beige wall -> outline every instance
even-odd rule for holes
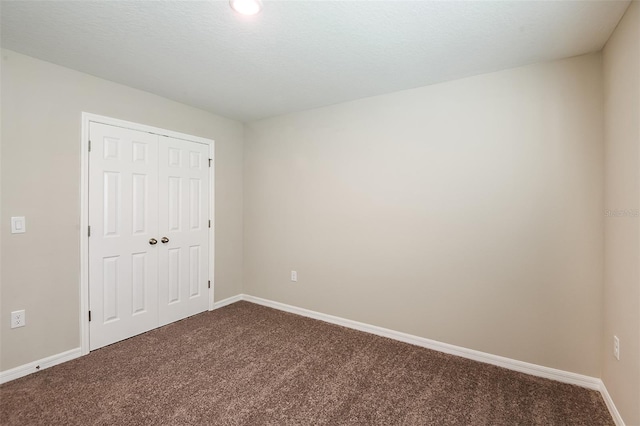
[[[216,173],[215,297],[216,301],[242,292],[242,182],[243,130],[242,124],[147,93],[136,90],[9,51],[2,50],[2,219],[1,224],[2,246],[1,343],[0,370],[4,370],[71,349],[79,347],[79,286],[80,138],[81,112],[85,111],[208,138],[215,139]],[[24,215],[27,219],[27,234],[10,235],[9,218],[13,215]],[[27,327],[11,330],[9,318],[11,310],[26,309]]]
[[[605,218],[605,261],[603,359],[602,379],[627,425],[640,425],[640,221],[636,214],[640,208],[640,5],[636,0],[630,7],[605,47],[603,55],[605,100],[605,208],[612,211],[619,210],[621,215]],[[615,360],[612,351],[614,334],[620,338],[620,361]]]
[[[249,294],[511,358],[597,377],[600,373],[602,322],[603,230],[603,113],[601,55],[594,54],[560,61],[514,69],[268,119],[248,124],[245,129],[244,222],[244,291]],[[298,270],[298,283],[289,282],[289,270]]]

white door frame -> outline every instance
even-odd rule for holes
[[[214,266],[215,248],[214,241],[215,209],[215,173],[214,140],[194,136],[145,125],[94,114],[82,112],[81,141],[81,166],[80,189],[80,314],[80,334],[81,352],[83,356],[89,353],[89,270],[88,236],[89,218],[88,198],[89,194],[89,127],[91,122],[95,122],[113,126],[136,130],[209,145],[209,158],[211,159],[209,205],[209,215],[211,222],[211,226],[209,230],[209,279],[211,283],[209,291],[209,311],[214,308]]]

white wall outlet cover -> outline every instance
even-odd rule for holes
[[[26,221],[25,217],[11,217],[11,232],[12,234],[19,233],[25,233],[26,231]]]
[[[291,271],[291,281],[296,282],[297,282],[297,271]]]
[[[15,311],[11,312],[11,328],[15,328],[22,327],[26,325],[26,315],[25,310],[18,310],[20,311]]]

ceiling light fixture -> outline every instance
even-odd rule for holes
[[[246,15],[255,15],[259,13],[262,9],[262,0],[230,0],[230,5],[233,10],[241,14]]]

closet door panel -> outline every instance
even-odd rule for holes
[[[91,232],[89,239],[89,303],[91,312],[90,331],[90,350],[116,342],[149,330],[158,326],[158,247],[150,244],[150,239],[156,237],[158,225],[158,135],[91,122],[89,131],[91,144],[89,159],[89,221]]]
[[[209,186],[208,145],[162,136],[159,140],[159,234],[163,241],[160,253],[159,263],[160,267],[159,277],[160,325],[166,324],[208,310],[208,301],[209,211]]]

